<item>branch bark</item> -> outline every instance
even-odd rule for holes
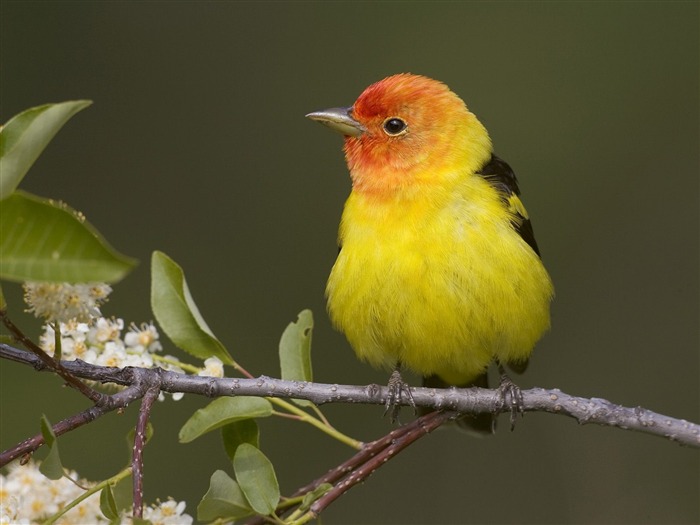
[[[127,386],[137,383],[169,393],[181,392],[209,397],[230,396],[257,396],[305,399],[319,405],[330,403],[356,403],[384,405],[387,393],[387,387],[376,385],[359,386],[288,381],[262,376],[254,379],[236,378],[218,378],[193,376],[157,369],[99,367],[77,360],[62,362],[63,367],[72,374],[84,379]],[[534,388],[522,391],[524,412],[545,412],[573,417],[581,424],[592,423],[656,435],[684,445],[700,448],[700,425],[654,412],[641,407],[625,407],[600,398],[585,398],[573,396],[556,389]],[[497,390],[477,388],[457,389],[418,388],[412,388],[415,405],[451,412],[472,414],[510,412],[509,398],[503,407]],[[32,366],[38,370],[47,370],[48,366],[32,353],[0,343],[0,357]],[[24,446],[22,453],[30,452],[42,445],[37,440]],[[141,387],[141,397],[148,389]],[[110,410],[115,401],[111,399]]]
[[[148,421],[153,404],[158,397],[160,391],[157,386],[151,386],[146,392],[143,397],[135,430],[132,461],[133,485],[133,512],[135,518],[143,518],[143,452],[147,438],[147,429]]]

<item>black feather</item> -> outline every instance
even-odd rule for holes
[[[495,188],[500,193],[505,204],[510,207],[510,198],[513,196],[519,196],[520,192],[516,176],[510,166],[504,161],[495,155],[492,155],[489,161],[477,171],[477,175],[481,176]],[[535,252],[539,256],[540,252],[535,239],[531,221],[526,217],[515,211],[517,218],[513,223],[514,228],[523,239]]]

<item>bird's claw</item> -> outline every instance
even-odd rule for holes
[[[391,422],[396,424],[398,417],[404,397],[413,408],[415,414],[416,408],[414,399],[409,386],[403,379],[399,369],[397,368],[391,374],[388,384],[388,394],[386,399],[384,417],[389,413]]]
[[[501,377],[499,386],[497,390],[497,395],[495,403],[495,411],[503,411],[508,404],[510,415],[511,431],[514,430],[518,412],[522,417],[524,414],[524,402],[521,389],[514,383],[506,373],[503,367],[499,366]]]

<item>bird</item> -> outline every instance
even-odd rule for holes
[[[521,393],[504,370],[504,365],[517,372],[523,372],[536,343],[550,327],[550,304],[554,295],[553,283],[541,260],[531,222],[520,196],[518,182],[511,167],[494,153],[488,130],[445,83],[420,75],[405,73],[391,75],[367,87],[350,107],[336,107],[310,113],[305,116],[344,135],[344,152],[352,184],[341,218],[338,236],[339,251],[326,285],[327,308],[332,325],[344,334],[360,360],[391,371],[387,409],[392,408],[392,420],[405,397],[413,404],[410,388],[403,380],[401,371],[407,369],[423,377],[424,387],[486,387],[489,366],[495,361],[501,373],[502,404],[507,390],[510,395],[512,425]],[[464,427],[489,434],[494,431],[495,415],[460,418]]]

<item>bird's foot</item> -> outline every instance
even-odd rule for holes
[[[391,374],[388,384],[388,393],[385,405],[385,409],[384,416],[389,412],[391,422],[396,424],[398,417],[402,403],[406,399],[413,408],[415,414],[416,406],[409,386],[402,377],[398,366]]]
[[[502,411],[508,404],[510,413],[511,432],[514,430],[518,412],[522,417],[524,414],[524,403],[521,389],[510,379],[502,365],[499,364],[500,382],[497,392],[497,396],[494,407],[496,411]]]

